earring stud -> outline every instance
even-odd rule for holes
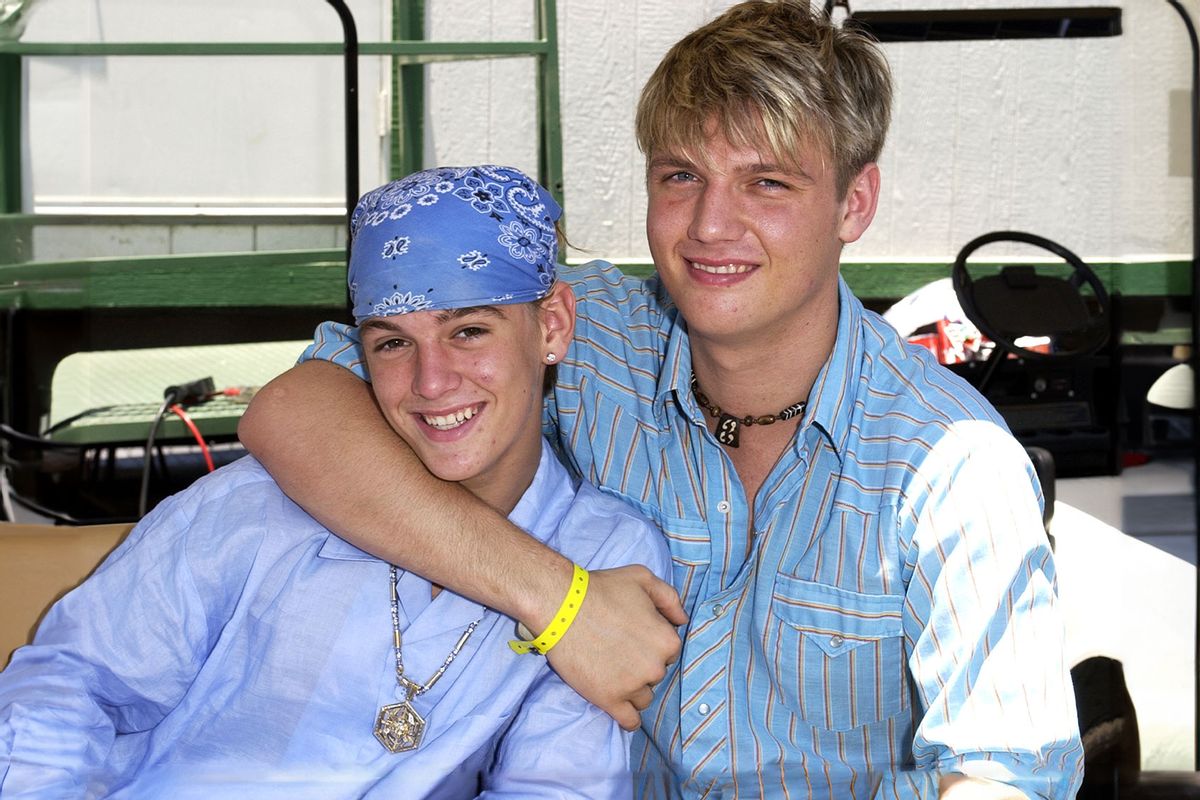
[[[546,362],[552,364],[555,362],[557,357],[555,353],[548,353],[545,357]]]

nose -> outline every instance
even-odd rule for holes
[[[416,355],[412,389],[415,394],[427,399],[436,399],[458,388],[461,381],[461,376],[454,362],[453,356],[438,344],[430,344],[419,348]]]
[[[709,182],[696,194],[692,211],[692,217],[688,232],[691,239],[703,242],[732,241],[739,239],[745,230],[742,213],[736,198],[730,188],[714,182]]]

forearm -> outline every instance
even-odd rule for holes
[[[1025,793],[1006,784],[979,778],[973,778],[957,773],[940,773],[934,770],[912,770],[888,775],[881,778],[872,795],[873,800],[976,800],[1032,800]]]
[[[568,560],[537,542],[461,487],[435,478],[388,425],[375,404],[369,386],[344,369],[323,361],[308,361],[281,376],[258,393],[238,427],[243,443],[266,467],[285,492],[321,523],[366,551],[511,616],[538,630],[545,626],[570,582],[571,566]]]
[[[1020,790],[1008,785],[980,778],[972,778],[959,774],[952,773],[942,776],[939,787],[939,799],[944,800],[1030,800],[1028,796]]]

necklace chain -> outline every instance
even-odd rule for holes
[[[470,623],[440,666],[423,684],[419,684],[405,676],[402,652],[402,639],[399,622],[398,569],[393,565],[390,570],[390,596],[397,685],[406,694],[402,702],[381,707],[375,726],[375,736],[385,748],[394,753],[398,753],[416,749],[420,744],[425,729],[426,721],[410,703],[414,698],[430,690],[440,679],[459,654],[479,624],[481,618]]]
[[[423,684],[418,684],[406,677],[404,671],[402,652],[402,639],[399,625],[398,592],[397,588],[398,572],[396,567],[392,566],[390,571],[391,595],[391,610],[396,667],[396,676],[398,685],[407,692],[407,700],[425,693],[435,685],[458,655],[478,625],[480,620],[475,620],[466,628],[453,648],[436,672]]]
[[[757,416],[747,415],[741,417],[729,414],[710,401],[700,389],[694,374],[691,380],[691,389],[696,400],[713,418],[718,420],[716,434],[718,441],[730,447],[739,447],[740,426],[768,425],[778,421],[791,419],[803,414],[807,406],[807,400],[799,401],[788,406],[777,413]]]

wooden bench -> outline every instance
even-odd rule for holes
[[[133,525],[127,524],[69,527],[0,523],[0,657],[4,666],[9,663],[12,651],[28,643],[45,613],[52,604],[90,575],[100,563],[124,538]]]

